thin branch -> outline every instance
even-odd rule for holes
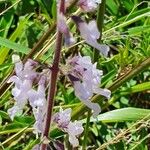
[[[49,88],[47,102],[48,103],[46,117],[45,125],[44,129],[43,138],[46,139],[44,138],[48,139],[48,136],[51,122],[53,106],[55,93],[56,91],[56,87],[57,77],[59,69],[59,65],[60,57],[62,46],[62,34],[57,28],[57,33],[56,46],[55,50],[54,59],[51,71],[51,77],[49,85],[50,85]],[[58,13],[61,12],[64,14],[65,10],[65,0],[61,0],[60,5],[60,9]],[[47,145],[44,143],[42,143],[41,148],[41,150],[46,150]]]

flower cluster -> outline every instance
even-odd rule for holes
[[[82,123],[78,121],[76,121],[72,122],[71,119],[71,110],[72,112],[71,108],[69,108],[65,110],[60,109],[60,112],[57,113],[53,115],[53,122],[55,122],[61,130],[67,133],[68,133],[69,137],[69,142],[74,146],[72,147],[77,147],[79,144],[79,142],[77,138],[83,131]]]
[[[12,121],[16,115],[22,114],[24,106],[29,103],[32,108],[35,119],[34,128],[34,133],[38,134],[39,133],[43,133],[43,129],[44,121],[46,114],[46,106],[47,104],[45,90],[46,81],[48,80],[46,74],[37,72],[35,67],[39,64],[29,58],[25,64],[22,63],[19,56],[13,54],[12,59],[15,64],[15,71],[16,75],[12,76],[8,81],[8,83],[16,83],[12,90],[12,94],[14,97],[15,103],[12,108],[8,109],[8,113]],[[93,110],[93,116],[95,117],[99,114],[101,110],[100,106],[96,103],[92,103],[90,100],[94,94],[99,94],[104,96],[109,100],[111,93],[108,89],[104,89],[100,88],[101,80],[102,74],[103,76],[103,71],[96,68],[96,63],[92,65],[91,59],[88,55],[83,57],[79,55],[72,58],[67,61],[67,66],[69,66],[69,69],[65,75],[67,75],[71,81],[75,90],[75,95],[88,107]],[[78,137],[83,131],[82,123],[78,121],[71,122],[71,108],[65,110],[61,110],[53,116],[53,122],[57,124],[58,127],[69,135],[69,142],[76,148],[79,144]],[[97,22],[93,20],[88,23],[84,21],[78,16],[72,16],[71,18],[77,26],[80,32],[81,36],[85,41],[86,43],[100,51],[104,56],[108,56],[109,47],[98,43],[97,40],[100,36],[96,23]],[[66,46],[70,46],[76,42],[74,38],[67,25],[65,15],[61,12],[58,11],[57,18],[57,30],[63,34]],[[92,11],[96,9],[101,0],[79,0],[78,5],[83,11],[87,12]],[[66,6],[70,5],[72,0],[66,0]],[[34,148],[39,150],[40,146],[38,145]],[[59,8],[59,5],[60,0],[59,0],[58,5]],[[48,73],[51,74],[50,70]]]
[[[93,20],[88,23],[84,22],[80,17],[76,16],[72,16],[73,21],[76,23],[80,32],[81,37],[85,40],[85,42],[98,50],[105,56],[107,56],[109,51],[109,47],[107,45],[99,44],[97,41],[97,40],[100,36],[100,34],[97,27],[96,22],[97,21]]]
[[[104,96],[109,99],[111,94],[111,92],[107,89],[103,89],[99,87],[101,82],[101,78],[103,74],[102,70],[100,70],[96,69],[96,63],[94,64],[92,64],[91,59],[89,56],[85,56],[83,57],[79,55],[80,56],[76,56],[69,60],[68,59],[67,65],[70,66],[68,72],[68,76],[73,83],[73,84],[75,91],[75,95],[86,105],[94,111],[93,116],[95,117],[99,114],[101,110],[99,105],[90,101],[90,99],[93,95],[94,94],[99,94]]]
[[[73,37],[72,33],[70,32],[68,27],[66,23],[66,19],[64,15],[62,13],[58,13],[57,18],[58,16],[58,24],[57,25],[60,32],[64,34],[64,38],[66,46],[70,46],[74,44],[75,43],[75,39]]]
[[[107,45],[103,45],[98,43],[97,40],[100,36],[100,34],[97,27],[96,22],[97,21],[93,20],[88,23],[87,23],[84,21],[78,16],[71,16],[72,20],[74,21],[78,28],[80,32],[81,36],[85,41],[85,42],[98,50],[105,56],[109,55],[108,54],[109,48]],[[68,27],[66,23],[66,19],[63,13],[58,12],[57,16],[58,16],[57,23],[58,21],[58,30],[62,33],[64,34],[65,44],[66,46],[70,46],[75,43],[76,40],[73,37],[71,32],[70,32]],[[88,11],[90,11],[96,8],[98,3],[102,2],[101,1],[95,0],[80,0],[79,2],[79,6],[85,10]]]
[[[13,55],[12,58],[13,63],[15,63],[15,71],[16,75],[12,76],[8,81],[8,83],[12,82],[16,84],[12,90],[12,95],[14,96],[15,104],[12,108],[8,109],[8,114],[9,114],[11,119],[13,120],[16,115],[21,115],[23,111],[24,106],[26,105],[28,101],[32,108],[36,121],[34,125],[35,132],[37,133],[41,133],[43,129],[43,122],[44,116],[46,112],[45,111],[46,102],[45,95],[45,88],[46,76],[36,72],[34,69],[37,65],[38,63],[30,59],[28,59],[24,66],[18,55]],[[33,89],[33,82],[35,82],[35,80],[38,80],[38,86],[37,90]]]

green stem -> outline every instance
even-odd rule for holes
[[[101,41],[102,37],[102,31],[104,20],[105,8],[106,0],[102,0],[102,3],[99,5],[97,17],[97,26],[100,33],[99,42]]]
[[[97,18],[97,26],[100,33],[100,36],[98,40],[100,44],[102,37],[102,31],[104,19],[105,9],[106,0],[102,0],[102,2],[103,3],[99,4]],[[99,52],[96,48],[94,51],[94,62],[97,62],[99,57]]]
[[[87,119],[85,128],[84,133],[84,138],[82,146],[82,150],[86,150],[87,142],[88,137],[87,139],[88,135],[89,127],[91,114],[91,110],[89,110],[87,115]]]
[[[111,31],[113,31],[117,29],[118,28],[124,27],[131,24],[132,23],[133,23],[143,18],[144,17],[148,17],[150,14],[150,12],[146,12],[146,13],[139,15],[138,16],[133,18],[134,19],[127,20],[129,21],[123,22],[123,23],[113,27],[114,28],[109,28],[111,29],[104,31],[106,32],[102,32],[105,34],[107,33],[111,33]]]
[[[147,135],[141,140],[136,143],[130,150],[134,150],[138,149],[138,146],[144,141],[148,138],[150,137],[150,134]]]

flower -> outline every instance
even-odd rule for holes
[[[8,109],[8,113],[12,121],[16,115],[21,115],[23,111],[23,108],[22,107],[18,107],[18,105],[16,103],[12,108]]]
[[[82,123],[78,121],[74,121],[76,122],[71,122],[69,123],[67,128],[66,131],[69,135],[69,142],[74,146],[72,147],[77,147],[79,144],[79,142],[77,138],[83,131],[84,130],[82,126]]]
[[[46,109],[44,108],[46,108],[45,87],[46,78],[43,74],[43,77],[42,75],[39,81],[38,86],[38,87],[37,91],[33,89],[31,89],[28,93],[29,100],[30,104],[32,107],[33,112],[36,122],[35,120],[34,127],[34,133],[39,134],[37,133],[41,133],[43,132],[44,118],[46,114]]]
[[[71,110],[72,112],[71,108],[69,108],[65,110],[61,109],[60,108],[60,112],[56,112],[58,113],[54,114],[53,119],[53,121],[57,123],[59,127],[65,129],[63,128],[67,128],[67,126],[69,123],[71,119]]]
[[[78,4],[81,8],[83,11],[88,12],[93,11],[97,8],[98,4],[102,3],[101,2],[101,0],[79,0]]]
[[[37,74],[33,69],[37,64],[37,63],[29,59],[25,64],[24,66],[22,62],[21,63],[20,57],[16,55],[13,55],[12,58],[12,60],[15,64],[15,71],[16,75],[13,76],[6,82],[11,83],[11,82],[15,83],[15,87],[12,90],[12,94],[14,97],[15,102],[16,100],[14,107],[13,107],[8,110],[8,114],[9,114],[12,120],[13,120],[14,116],[19,113],[20,115],[22,112],[23,108],[27,102],[28,96],[28,90],[29,92],[32,88],[32,84],[35,77],[36,79]]]
[[[69,60],[68,59],[67,65],[71,66],[70,67],[70,71],[68,71],[68,75],[73,84],[75,90],[75,94],[83,103],[94,111],[93,116],[95,117],[99,114],[101,110],[99,105],[90,101],[90,99],[93,95],[94,94],[99,94],[104,96],[109,99],[111,94],[111,92],[107,89],[103,89],[99,87],[101,82],[101,78],[103,74],[103,71],[101,70],[96,69],[96,63],[94,64],[92,64],[91,59],[89,56],[85,56],[83,57],[79,55],[80,56],[76,56]]]
[[[86,43],[97,49],[105,56],[109,55],[108,54],[109,48],[107,45],[103,45],[98,43],[97,40],[99,38],[100,34],[97,27],[96,23],[97,22],[93,20],[88,23],[88,24],[81,19],[80,17],[76,16],[72,16],[73,21],[77,24],[79,30],[82,38],[85,39]]]
[[[72,33],[70,32],[68,27],[66,23],[67,22],[65,16],[61,13],[58,12],[58,21],[56,22],[58,22],[57,26],[59,31],[64,34],[65,44],[66,46],[70,46],[74,44],[75,43],[75,39],[73,37]]]
[[[57,123],[58,127],[63,131],[67,133],[68,133],[69,137],[69,142],[71,143],[73,147],[77,147],[79,144],[78,138],[77,138],[83,131],[84,130],[82,126],[82,123],[78,121],[72,122],[71,119],[71,110],[72,112],[71,108],[69,108],[65,110],[60,109],[60,112],[57,112],[57,113],[53,115],[53,122]]]

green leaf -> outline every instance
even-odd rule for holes
[[[11,136],[1,144],[4,145],[5,145],[12,142],[17,139],[21,136],[22,136],[22,135],[25,131],[26,129],[27,131],[28,127],[23,128],[21,131],[20,131],[12,136]]]
[[[31,15],[29,16],[25,19],[22,19],[19,24],[15,31],[13,32],[9,39],[9,44],[8,41],[7,41],[3,39],[4,38],[0,39],[1,43],[0,44],[3,45],[3,43],[5,47],[0,49],[0,64],[2,64],[5,60],[6,59],[10,49],[12,49],[14,48],[9,46],[16,46],[13,44],[14,40],[15,42],[17,38],[22,35],[22,32],[26,24],[28,19],[29,19]],[[21,46],[20,49],[22,48]]]
[[[138,34],[140,34],[144,32],[149,32],[150,30],[150,25],[144,25],[146,26],[141,26],[130,28],[129,28],[127,32],[132,36]]]
[[[34,123],[34,121],[35,121],[33,117],[27,116],[19,116],[21,117],[16,116],[14,119],[14,122],[19,123],[25,125],[30,125]]]
[[[30,49],[29,48],[16,43],[4,38],[0,37],[0,45],[7,47],[8,49],[12,49],[16,51],[16,52],[20,52],[26,54],[27,54]],[[2,59],[1,61],[2,55],[4,53],[0,52],[0,65],[2,61]]]
[[[0,127],[2,123],[2,117],[0,115]]]
[[[117,15],[118,11],[118,7],[116,3],[115,4],[114,0],[108,0],[110,1],[106,1],[106,4],[109,9],[113,15]]]
[[[0,116],[5,119],[9,119],[9,117],[7,113],[3,111],[0,110]]]
[[[3,70],[8,68],[13,64],[9,63],[5,63],[5,64],[0,65],[0,71],[4,71]]]
[[[91,122],[95,122],[96,120],[101,121],[106,123],[117,122],[132,121],[136,121],[140,119],[142,119],[147,116],[150,118],[150,110],[146,109],[132,108],[131,107],[127,108],[119,109],[104,113],[99,115],[96,119],[92,118],[91,121]]]
[[[33,140],[29,142],[29,144],[22,150],[31,150],[36,144],[40,143],[40,139],[35,139],[37,140]]]
[[[120,95],[125,95],[133,93],[135,93],[148,90],[150,89],[150,82],[144,82],[146,83],[142,83],[134,86],[125,90],[126,91],[121,91]]]
[[[5,37],[6,38],[10,27],[11,27],[12,22],[14,18],[13,14],[12,16],[13,12],[14,11],[9,11],[6,13],[5,14],[1,19],[0,22],[0,37]]]

